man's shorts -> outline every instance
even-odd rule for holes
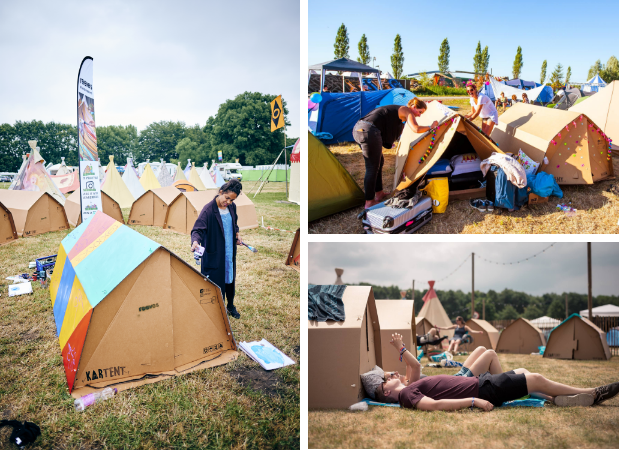
[[[490,402],[495,406],[500,406],[505,402],[518,399],[528,394],[526,379],[525,374],[515,374],[513,370],[500,374],[493,375],[487,372],[479,376],[479,397]]]

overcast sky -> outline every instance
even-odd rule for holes
[[[481,291],[511,289],[535,295],[569,292],[587,293],[587,252],[586,243],[557,243],[543,253],[523,263],[505,266],[487,263],[477,256],[499,263],[508,263],[531,257],[548,247],[551,243],[320,243],[309,242],[308,281],[312,284],[333,284],[336,278],[334,268],[344,268],[343,281],[350,284],[362,282],[386,286],[395,285],[406,289],[410,288],[414,278],[416,290],[428,289],[427,280],[437,280],[435,288],[439,290],[459,290],[471,292],[471,253],[475,251],[475,289]],[[592,243],[592,263],[593,295],[619,295],[619,243]],[[468,257],[463,266],[446,279],[440,282],[457,268]]]
[[[0,123],[37,120],[76,124],[77,73],[84,56],[94,57],[94,89],[97,126],[134,124],[140,131],[155,120],[183,121],[189,126],[197,123],[203,126],[209,116],[215,115],[220,104],[246,91],[283,96],[289,110],[289,136],[300,137],[299,92],[300,2],[283,0],[251,1],[99,1],[0,1]]]

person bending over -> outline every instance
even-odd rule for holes
[[[456,324],[449,327],[443,328],[439,328],[443,330],[455,329],[454,336],[453,338],[449,340],[449,346],[447,351],[456,353],[458,352],[458,348],[462,341],[464,336],[466,333],[479,334],[483,334],[483,331],[476,331],[465,325],[464,319],[460,315],[456,319]]]
[[[493,104],[489,97],[483,94],[478,94],[477,87],[473,81],[469,81],[466,86],[466,90],[470,97],[470,102],[472,109],[470,113],[464,116],[471,121],[480,116],[482,120],[482,131],[489,137],[495,125],[498,124],[498,113],[496,108]]]

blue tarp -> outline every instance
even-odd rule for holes
[[[619,346],[619,329],[613,328],[608,331],[606,335],[609,346]]]
[[[518,100],[522,100],[522,92],[523,92],[526,92],[528,97],[531,102],[537,101],[543,103],[549,103],[554,97],[554,92],[550,86],[545,86],[541,91],[537,98],[532,98],[528,90],[523,90],[520,92],[514,92],[517,96]],[[496,101],[496,97],[493,91],[492,84],[484,84],[484,85],[480,92],[488,96],[493,102]],[[529,82],[520,80],[525,86],[533,88],[541,86],[539,83]],[[500,81],[495,81],[495,83],[502,84],[512,87],[515,87],[507,83]],[[506,96],[511,99],[511,93],[509,96],[506,91]],[[520,89],[519,85],[516,89]],[[514,79],[509,81],[515,81]]]

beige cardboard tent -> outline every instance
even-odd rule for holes
[[[33,236],[52,231],[66,230],[70,228],[64,208],[57,200],[46,192],[37,191],[39,192],[0,189],[0,201],[12,214],[17,233],[19,237]]]
[[[437,326],[443,328],[449,327],[453,325],[442,305],[434,289],[435,281],[428,281],[430,288],[423,298],[424,304],[417,317],[426,318],[433,326]],[[441,331],[442,334],[453,338],[454,330]]]
[[[370,286],[347,286],[342,299],[345,309],[346,320],[342,321],[329,320],[325,322],[308,321],[308,409],[331,408],[347,408],[367,397],[361,382],[360,375],[369,371],[381,360],[381,345],[379,321],[376,310],[375,299]]]
[[[191,167],[189,173],[188,181],[199,191],[204,191],[207,189],[201,179],[195,167],[195,162],[193,162]]]
[[[571,107],[569,111],[586,115],[588,117],[601,128],[602,131],[612,140],[611,144],[612,148],[615,152],[619,152],[619,80],[615,80],[586,100]]]
[[[107,194],[112,198],[123,208],[130,208],[134,200],[135,200],[132,193],[126,185],[115,166],[113,156],[109,156],[110,163],[107,165],[105,179],[101,186],[101,190]]]
[[[142,175],[140,179],[140,182],[145,190],[161,188],[161,186],[152,168],[148,162],[145,167]]]
[[[169,186],[147,191],[134,202],[131,209],[128,220],[128,224],[135,225],[142,225],[163,227],[168,208],[171,202],[181,194],[180,190],[173,186]]]
[[[381,356],[377,363],[384,371],[398,371],[402,375],[406,375],[406,362],[399,362],[399,352],[390,342],[393,334],[398,333],[402,335],[404,345],[412,354],[416,356],[416,326],[414,312],[414,302],[411,300],[376,300],[376,307],[380,328]]]
[[[422,336],[428,333],[431,328],[433,328],[433,326],[428,319],[424,318],[426,317],[421,317],[417,316],[415,319],[416,327],[416,335],[418,336]]]
[[[300,229],[297,229],[288,255],[285,261],[285,265],[289,265],[290,266],[299,272],[300,270]]]
[[[540,352],[538,347],[546,345],[546,340],[542,331],[525,318],[519,318],[503,330],[500,334],[495,351],[499,353],[528,354]]]
[[[609,360],[611,356],[606,337],[606,333],[599,328],[587,319],[582,317],[577,314],[573,314],[558,326],[553,329],[549,337],[543,357],[546,358],[567,359],[584,360]]]
[[[68,197],[65,203],[65,209],[68,221],[71,226],[75,227],[82,223],[81,217],[80,200],[80,188]],[[102,209],[104,213],[121,223],[124,224],[124,219],[120,205],[111,197],[105,192],[101,190]]]
[[[0,245],[2,245],[13,241],[17,239],[18,237],[15,225],[11,211],[5,206],[0,201]]]
[[[469,352],[480,346],[483,346],[487,349],[496,349],[496,346],[499,339],[499,331],[488,322],[481,319],[469,319],[466,323],[467,326],[473,330],[478,331],[483,331],[483,334],[471,334],[473,341],[468,347]]]
[[[492,137],[499,145],[503,151],[517,154],[520,149],[535,161],[542,164],[539,170],[553,175],[559,185],[589,184],[609,178],[613,176],[613,168],[606,141],[598,130],[601,125],[593,122],[587,115],[571,111],[558,110],[521,103],[517,103],[501,115],[498,125],[493,129]],[[543,163],[544,157],[548,159],[548,164]]]

